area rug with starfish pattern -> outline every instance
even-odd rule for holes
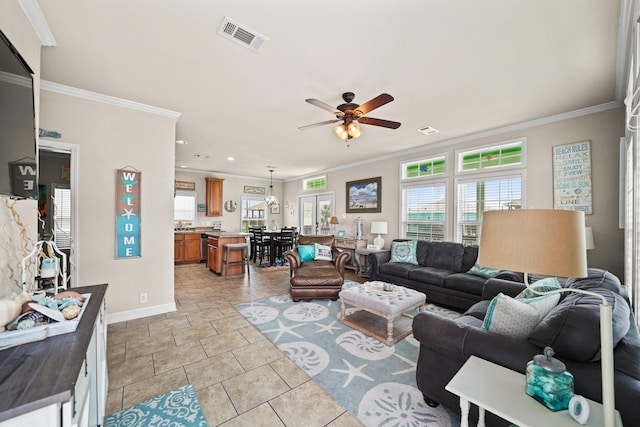
[[[234,307],[263,334],[325,390],[366,426],[456,426],[460,424],[459,415],[442,407],[432,408],[426,405],[416,385],[415,373],[420,344],[411,335],[390,347],[339,322],[340,301],[317,299],[294,303],[288,293],[264,299],[239,305]],[[425,309],[452,318],[458,317],[460,313],[428,303]],[[345,286],[356,286],[355,282],[345,281]],[[347,307],[347,315],[358,309]]]

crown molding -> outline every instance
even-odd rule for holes
[[[40,40],[42,46],[53,47],[58,45],[50,29],[37,0],[18,0],[24,12],[31,24],[36,34]]]
[[[233,178],[238,179],[243,179],[269,182],[271,178],[265,178],[253,176],[241,175],[234,174],[223,172],[190,168],[175,167],[175,172],[181,172],[197,174],[208,175],[215,175],[215,177]],[[286,182],[285,180],[273,178],[273,182],[278,183]]]
[[[498,135],[548,124],[580,117],[622,107],[624,103],[617,101],[610,102],[601,104],[551,116],[487,130],[454,138],[423,145],[410,149],[372,158],[319,171],[294,178],[287,179],[283,182],[289,182],[314,176],[318,174],[327,173],[377,162],[406,156],[444,147],[448,147],[474,140]]]
[[[10,84],[25,87],[31,89],[32,87],[32,79],[14,74],[0,71],[0,81]]]
[[[119,107],[131,109],[157,115],[168,117],[178,122],[181,115],[181,113],[128,100],[73,87],[60,84],[44,80],[40,80],[40,86],[41,90],[45,90],[53,92],[111,105]]]

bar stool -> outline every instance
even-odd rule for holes
[[[249,258],[248,251],[249,245],[246,243],[232,243],[230,244],[225,244],[223,247],[223,253],[222,262],[224,266],[225,270],[225,281],[228,277],[228,271],[230,265],[242,265],[243,273],[246,263],[247,275],[250,276],[249,262]],[[230,261],[231,256],[234,251],[239,251],[241,255],[241,260],[237,261]]]

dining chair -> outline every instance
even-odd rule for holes
[[[263,257],[269,259],[270,255],[270,251],[271,243],[269,236],[265,234],[264,230],[261,228],[254,229],[255,243],[255,250],[253,258],[254,264],[259,257],[259,265],[262,264]]]

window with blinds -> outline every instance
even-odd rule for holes
[[[196,217],[196,193],[192,191],[176,191],[174,198],[174,222],[188,222],[195,223]]]
[[[482,177],[460,181],[457,185],[456,240],[466,245],[477,245],[479,242],[482,218],[485,211],[493,210],[520,209],[522,200],[523,178],[522,173],[502,176]]]
[[[402,186],[402,202],[401,237],[409,239],[420,239],[432,241],[444,241],[446,228],[446,186],[444,182],[428,182],[418,185],[406,185]]]
[[[266,226],[266,214],[267,210],[264,198],[260,197],[251,197],[243,196],[241,199],[241,230],[245,233],[249,232],[249,227],[257,227]]]
[[[71,190],[67,187],[54,185],[52,186],[53,200],[53,234],[56,245],[60,250],[70,249],[71,245]]]

